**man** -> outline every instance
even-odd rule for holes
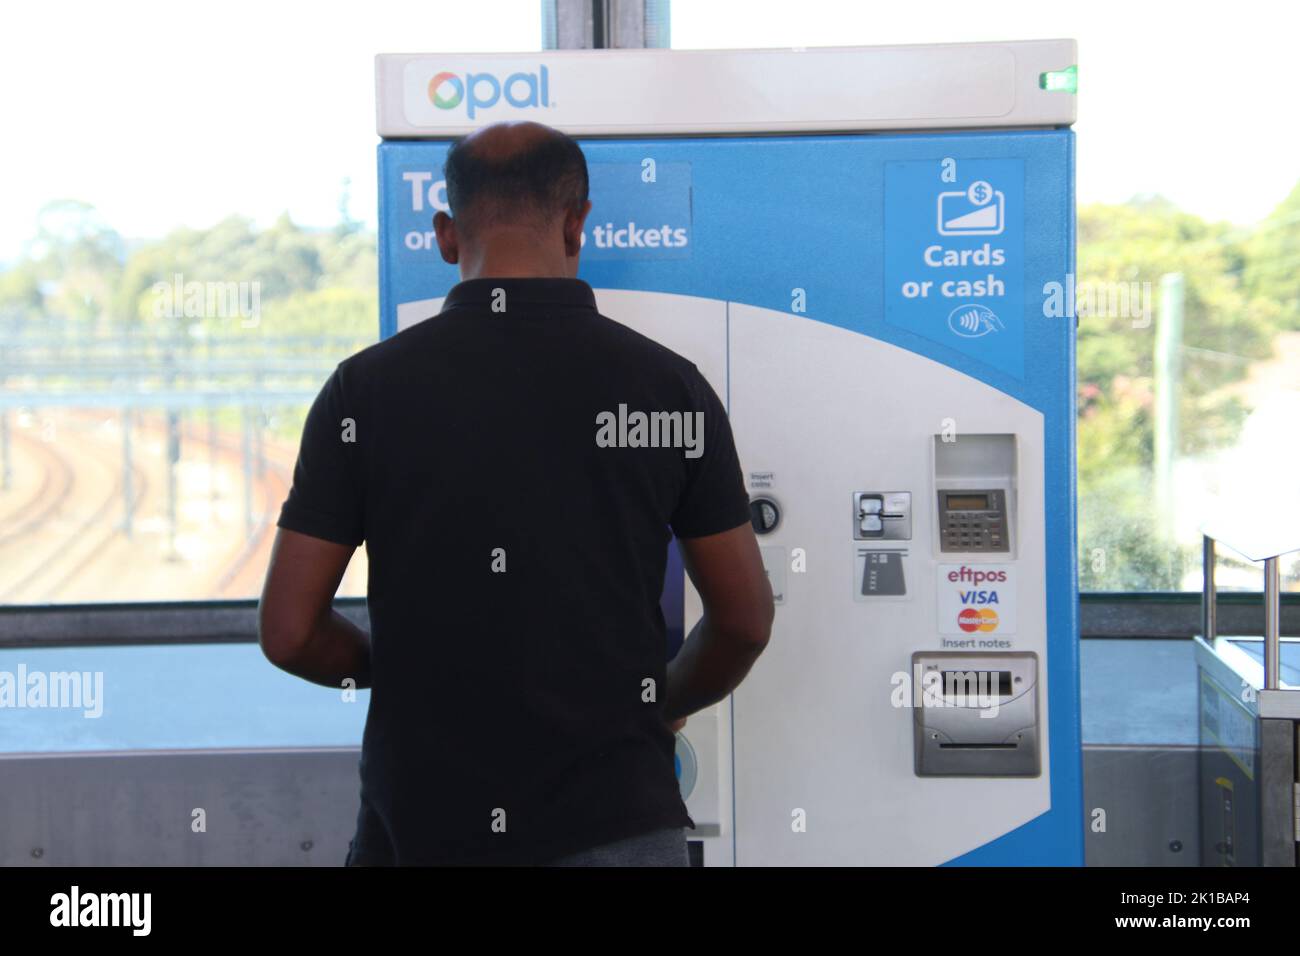
[[[440,314],[339,364],[309,412],[290,494],[283,508],[260,608],[260,643],[268,659],[290,673],[327,686],[372,688],[361,762],[361,807],[349,864],[687,864],[684,827],[691,826],[675,780],[673,723],[724,698],[738,685],[768,640],[773,611],[730,429],[719,400],[692,363],[597,312],[591,288],[576,277],[584,222],[590,209],[586,161],[573,139],[536,123],[489,126],[453,146],[444,168],[452,217],[438,212],[434,224],[441,255],[461,273]],[[704,606],[704,618],[669,667],[660,603],[671,529]],[[369,558],[370,636],[331,610],[331,601],[354,549],[365,541]],[[619,439],[607,423],[622,407],[675,424],[654,447]]]

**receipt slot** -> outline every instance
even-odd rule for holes
[[[593,208],[585,227],[579,276],[592,285],[602,313],[690,359],[727,407],[761,555],[777,603],[771,642],[732,697],[689,718],[676,748],[680,782],[693,821],[692,856],[706,865],[1080,865],[1083,849],[1074,496],[1074,318],[1050,309],[1074,270],[1074,95],[1045,80],[1077,62],[1071,40],[786,51],[552,51],[512,55],[411,54],[378,57],[381,333],[388,338],[435,316],[458,274],[437,256],[430,219],[447,205],[442,167],[451,139],[496,121],[537,120],[577,136],[588,161]],[[942,673],[976,673],[975,707],[928,706],[912,675],[915,654]],[[665,578],[666,630],[688,635],[703,611],[678,562]],[[468,75],[512,91],[489,104],[461,102],[445,94]]]

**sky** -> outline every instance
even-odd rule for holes
[[[9,4],[0,45],[0,116],[6,138],[0,176],[0,262],[13,259],[34,231],[38,209],[53,198],[90,201],[117,230],[129,238],[159,237],[178,226],[206,227],[235,212],[267,224],[284,212],[306,226],[335,224],[344,180],[350,179],[350,215],[374,226],[376,201],[373,56],[379,52],[523,51],[540,49],[540,0],[367,0],[366,4],[320,0],[83,2],[44,0]],[[1121,202],[1137,194],[1160,193],[1197,215],[1248,225],[1265,216],[1300,181],[1300,125],[1288,118],[1298,12],[1279,0],[1240,0],[1230,5],[1190,0],[1098,0],[858,2],[854,0],[673,0],[672,41],[679,48],[857,45],[1069,37],[1079,40],[1078,201]]]

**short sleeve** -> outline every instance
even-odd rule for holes
[[[727,531],[749,522],[749,502],[727,414],[720,400],[705,378],[692,366],[691,371],[697,421],[702,423],[703,442],[700,456],[686,459],[687,476],[684,488],[670,521],[674,534],[681,538],[702,537]]]
[[[346,406],[339,374],[337,369],[326,382],[307,415],[289,494],[281,509],[279,527],[339,544],[357,546],[364,540],[362,487],[357,475],[356,448],[358,423]]]

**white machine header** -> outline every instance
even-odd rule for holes
[[[386,138],[442,138],[458,136],[501,120],[537,120],[572,134],[590,136],[896,130],[1067,126],[1076,120],[1074,85],[1077,48],[1073,39],[966,44],[727,51],[605,50],[548,51],[522,54],[380,54],[376,60],[379,135]]]

